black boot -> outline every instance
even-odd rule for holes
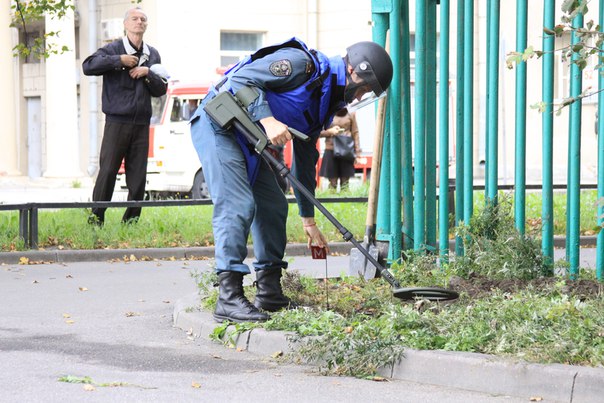
[[[298,306],[283,294],[281,283],[282,269],[269,269],[267,270],[260,270],[256,271],[256,278],[257,292],[254,303],[255,306],[266,311],[273,312],[277,311],[283,308],[294,309]]]
[[[220,322],[226,321],[239,322],[256,322],[265,321],[269,319],[268,315],[260,311],[246,299],[243,289],[243,273],[228,271],[219,273],[219,295],[213,317]]]

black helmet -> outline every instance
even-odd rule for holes
[[[347,48],[347,56],[348,62],[353,68],[357,75],[363,79],[367,85],[368,83],[376,96],[380,96],[389,86],[391,82],[393,74],[393,65],[390,57],[384,48],[374,42],[366,41],[362,41],[354,44]]]

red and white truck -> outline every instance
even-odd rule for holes
[[[211,83],[195,82],[182,82],[174,81],[169,83],[168,92],[164,96],[157,98],[152,98],[153,112],[150,125],[146,191],[148,199],[153,199],[170,197],[199,199],[208,198],[209,194],[200,162],[191,140],[189,120],[192,114],[202,100],[207,94]],[[355,162],[355,169],[361,176],[363,181],[367,180],[371,166],[371,153],[366,153]],[[123,168],[119,170],[116,182],[116,190],[127,190]],[[292,146],[290,141],[284,149],[284,160],[287,166],[291,167],[292,153]],[[321,163],[321,157],[317,165],[317,173]],[[320,149],[323,142],[319,141],[317,145]]]
[[[210,83],[189,83],[171,82],[165,95],[158,98],[152,98],[153,112],[150,125],[146,191],[147,197],[151,199],[169,197],[187,197],[197,199],[208,198],[209,194],[200,162],[191,140],[189,119],[201,101],[207,94]],[[127,189],[123,170],[119,171],[116,183],[116,189]]]

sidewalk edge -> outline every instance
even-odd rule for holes
[[[538,397],[547,400],[562,401],[601,402],[601,398],[604,394],[604,369],[557,364],[535,364],[483,354],[445,351],[430,351],[406,349],[403,360],[391,367],[385,367],[379,370],[380,375],[394,379],[471,390],[484,393],[512,396],[529,399]],[[291,343],[290,337],[291,333],[261,329],[254,329],[239,335],[231,341],[236,348],[264,357],[276,357],[294,350],[296,346]],[[191,294],[177,301],[174,310],[174,327],[184,330],[191,336],[211,340],[210,336],[220,324],[214,321],[210,312],[200,310],[198,294]],[[228,338],[233,329],[227,328],[224,340]]]

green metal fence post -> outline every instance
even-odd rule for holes
[[[435,250],[436,246],[437,213],[436,198],[436,190],[437,144],[436,137],[437,109],[436,111],[437,102],[436,41],[437,32],[436,27],[437,23],[436,18],[436,0],[428,0],[426,10],[426,112],[426,162],[425,166],[426,172],[426,186],[425,190],[426,204],[426,237],[425,241],[429,250]]]
[[[464,159],[464,143],[463,139],[464,131],[464,94],[463,90],[465,86],[464,79],[465,53],[464,55],[465,45],[464,41],[465,35],[465,0],[458,0],[457,9],[457,52],[456,75],[456,137],[455,170],[456,174],[455,181],[455,225],[460,225],[463,220],[464,204],[464,177],[463,173]],[[455,248],[456,255],[460,256],[463,255],[463,241],[460,237],[456,237]]]
[[[465,2],[464,12],[464,70],[464,126],[463,130],[464,146],[463,174],[464,178],[464,211],[463,218],[465,223],[469,225],[473,212],[473,143],[473,131],[474,127],[473,120],[473,101],[474,87],[473,83],[474,61],[474,4],[473,0]]]
[[[514,202],[515,214],[515,225],[517,229],[521,234],[525,234],[525,227],[526,179],[526,85],[527,67],[525,61],[521,61],[516,67],[516,103],[515,126],[515,194]],[[516,52],[523,52],[527,46],[527,0],[517,0],[517,8],[516,13],[517,17],[516,28],[517,35],[516,40]]]
[[[575,279],[578,275],[579,263],[579,245],[580,215],[580,168],[581,154],[580,150],[581,138],[581,109],[582,103],[580,97],[570,106],[569,129],[569,167],[567,209],[568,225],[566,233],[567,239],[566,246],[570,268],[571,278]],[[571,70],[570,97],[578,97],[582,91],[582,72],[578,65],[572,62]],[[575,29],[583,27],[583,14],[578,14],[573,20],[572,26]],[[571,36],[571,45],[576,43],[580,40],[573,29]],[[579,56],[573,52],[572,61],[576,60]]]
[[[597,210],[598,217],[597,222],[600,227],[604,227],[604,75],[604,68],[601,67],[598,79],[598,87],[599,91],[598,98],[598,184],[598,198],[599,202]],[[598,234],[597,238],[596,275],[599,281],[604,281],[604,228],[602,228]],[[604,0],[599,0],[599,19],[600,31],[604,33]]]
[[[390,92],[393,96],[388,97],[388,101],[390,110],[390,173],[393,185],[391,190],[390,205],[390,225],[392,234],[389,252],[389,259],[396,261],[400,259],[402,243],[401,224],[401,204],[402,200],[401,183],[401,93],[401,33],[400,29],[401,25],[401,8],[399,1],[393,0],[392,5],[392,11],[390,14],[390,53],[395,67]]]
[[[414,233],[413,210],[413,172],[412,149],[411,98],[410,57],[409,4],[409,0],[403,0],[400,11],[401,15],[400,19],[403,31],[399,31],[402,37],[401,46],[401,57],[402,105],[402,111],[401,111],[403,122],[402,162],[403,214],[404,215],[402,228],[403,238],[403,247],[405,250],[412,249],[413,245],[412,233]]]
[[[392,244],[392,235],[393,231],[390,224],[390,202],[392,185],[392,181],[390,169],[390,145],[391,140],[389,123],[390,119],[390,113],[387,107],[384,128],[384,137],[382,155],[382,162],[380,176],[380,189],[378,197],[378,204],[376,222],[376,241]],[[385,38],[392,12],[392,0],[372,0],[372,14],[374,23],[373,32],[373,37],[376,42],[381,44],[385,44]],[[397,73],[397,61],[393,59],[393,63],[395,67],[394,72]],[[388,249],[390,254],[390,246]]]
[[[449,226],[449,206],[448,202],[449,182],[449,86],[449,29],[450,9],[449,0],[441,0],[440,7],[440,54],[439,87],[439,187],[439,196],[438,203],[439,211],[438,215],[439,219],[439,247],[441,258],[446,258],[449,251],[449,240],[448,236]]]
[[[419,250],[423,248],[425,244],[425,189],[426,185],[425,178],[426,131],[426,0],[416,0],[415,65],[415,118],[414,127],[415,131],[414,136],[415,140],[414,147],[414,249]]]
[[[555,36],[544,33],[542,43],[544,53],[542,65],[542,97],[545,107],[542,116],[542,151],[543,155],[542,159],[542,250],[546,259],[546,263],[550,268],[550,274],[553,274],[553,182],[553,98],[554,76],[554,54]],[[543,8],[544,13],[543,18],[543,25],[546,29],[553,30],[555,23],[555,0],[545,0]]]
[[[498,97],[499,93],[498,89],[499,77],[499,17],[500,5],[499,0],[488,0],[487,28],[489,32],[489,39],[487,47],[487,67],[488,71],[487,94],[487,114],[488,118],[486,123],[487,151],[486,163],[487,169],[487,184],[486,203],[496,203],[497,199],[498,183]]]

